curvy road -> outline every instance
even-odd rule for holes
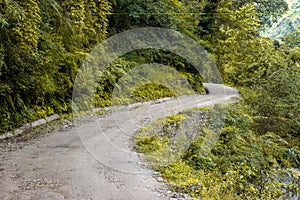
[[[238,96],[238,91],[233,88],[215,84],[205,84],[209,91],[209,95],[195,95],[179,97],[153,103],[142,103],[125,106],[111,107],[111,113],[95,117],[82,117],[74,122],[74,126],[61,130],[54,130],[43,136],[17,143],[2,141],[0,147],[0,199],[9,200],[13,199],[20,200],[34,199],[38,200],[45,199],[53,200],[57,199],[86,200],[97,199],[101,200],[112,199],[120,200],[149,199],[176,199],[166,185],[156,177],[156,173],[151,170],[143,160],[143,155],[134,152],[132,137],[139,128],[156,119],[177,113],[188,108],[209,106],[219,103],[225,103],[229,100]]]

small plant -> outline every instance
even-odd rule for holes
[[[137,141],[136,147],[139,152],[146,153],[150,153],[154,151],[157,151],[161,149],[169,144],[169,139],[166,137],[160,138],[159,136],[155,135],[147,135],[139,134],[135,136],[135,140]]]
[[[95,113],[98,115],[103,115],[107,114],[111,112],[111,110],[97,110]]]
[[[175,94],[168,88],[159,84],[153,83],[149,83],[151,84],[145,84],[140,87],[136,90],[135,90],[131,96],[131,98],[135,101],[139,101],[137,102],[144,101],[153,100],[161,98],[168,97],[176,96],[176,94]]]

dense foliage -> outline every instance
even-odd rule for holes
[[[203,110],[186,111],[154,122],[142,128],[135,137],[137,150],[145,154],[147,160],[155,170],[159,171],[161,175],[165,180],[174,190],[187,193],[194,197],[198,197],[204,199],[286,199],[291,195],[299,194],[300,180],[300,172],[291,168],[299,166],[300,162],[300,158],[299,139],[281,137],[273,132],[269,132],[262,135],[256,132],[251,126],[255,125],[254,118],[250,115],[246,114],[247,107],[242,103],[223,108],[227,110],[225,125],[222,130],[217,143],[213,149],[209,154],[203,154],[203,149],[204,137],[209,133],[207,128],[203,127],[198,130],[198,134],[186,151],[182,152],[179,158],[170,162],[170,154],[174,154],[172,150],[174,143],[174,139],[180,134],[179,127],[183,124],[185,120],[193,120],[190,112],[198,112],[199,115],[203,114]],[[195,131],[192,127],[185,127],[184,130]]]
[[[58,1],[52,0],[31,0],[27,1],[17,0],[6,0],[0,2],[0,94],[0,100],[1,104],[0,109],[0,132],[4,132],[29,121],[52,114],[56,112],[60,113],[65,112],[70,110],[70,104],[73,82],[77,71],[85,55],[97,44],[105,38],[107,30],[107,16],[110,10],[110,4],[105,1],[96,0],[80,1],[62,0]]]

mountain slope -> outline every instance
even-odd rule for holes
[[[263,34],[265,36],[278,39],[282,38],[288,34],[294,32],[300,25],[300,0],[287,0],[287,2],[289,6],[289,11],[279,19],[277,23],[273,24],[274,25]]]

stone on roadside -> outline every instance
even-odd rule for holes
[[[37,120],[31,123],[31,125],[33,128],[36,127],[46,124],[48,122],[44,119],[40,119],[38,120]]]
[[[55,115],[52,115],[46,118],[45,120],[48,122],[49,122],[59,119],[59,115],[57,114],[53,114]]]

